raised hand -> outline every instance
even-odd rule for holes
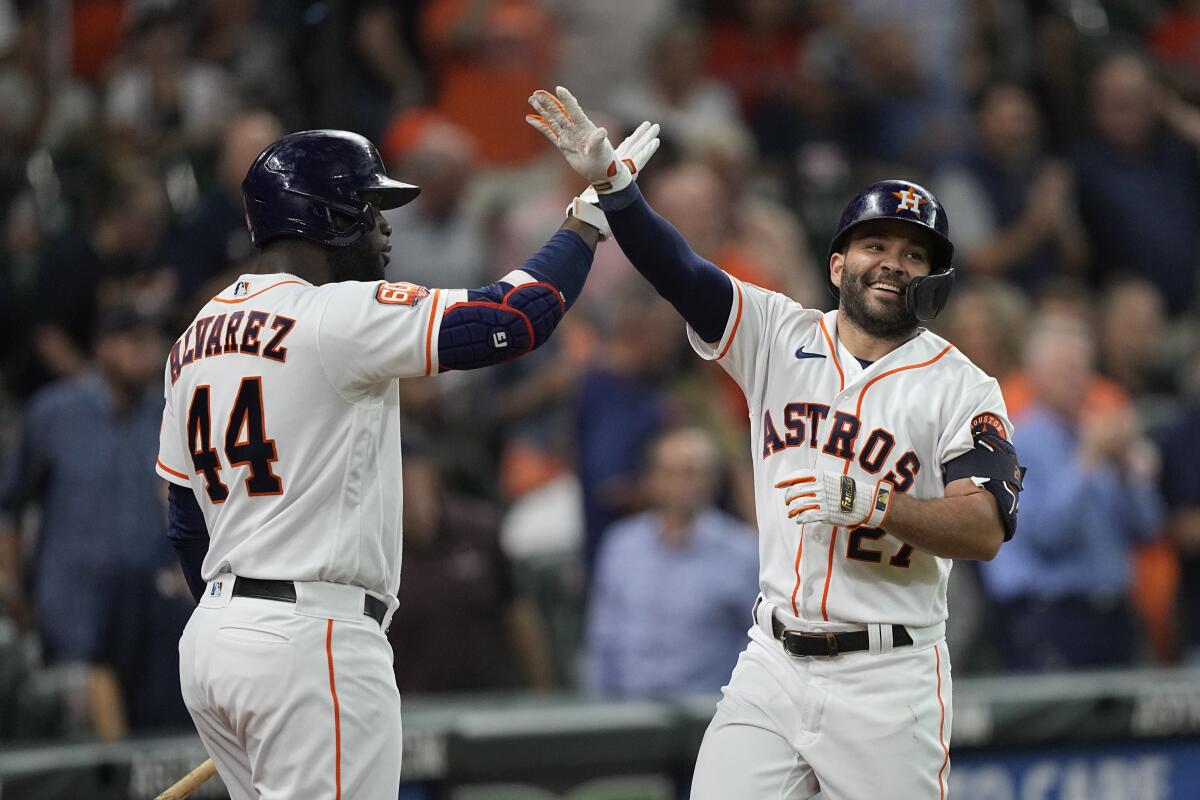
[[[641,170],[659,148],[660,142],[658,135],[661,126],[644,120],[615,150],[615,158],[629,169],[633,180],[637,180]],[[587,203],[598,203],[598,194],[594,187],[590,184],[578,198]]]
[[[526,115],[526,121],[538,130],[560,150],[572,168],[599,193],[619,191],[633,181],[633,174],[628,164],[619,160],[604,128],[597,127],[586,115],[573,95],[562,86],[556,88],[557,97],[544,90],[538,90],[528,99],[536,114]]]

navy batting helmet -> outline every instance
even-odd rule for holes
[[[376,192],[382,196],[381,209],[388,209],[407,204],[419,194],[419,187],[395,181],[387,177],[384,164],[375,146],[361,135],[339,130],[312,130],[290,134],[269,145],[252,164],[242,184],[247,223],[253,244],[260,248],[273,239],[285,236],[300,237],[325,246],[338,247],[352,245],[374,228],[374,217],[368,203],[362,198],[365,192]]]
[[[831,242],[827,259],[845,248],[850,234],[856,227],[871,220],[884,219],[903,221],[921,227],[932,240],[930,275],[912,278],[906,290],[906,305],[918,320],[926,321],[935,318],[947,301],[954,282],[954,270],[952,263],[954,247],[949,238],[949,225],[945,210],[935,196],[922,186],[903,180],[886,180],[869,185],[847,205],[841,217],[837,232]],[[835,298],[840,298],[837,287],[829,283]]]

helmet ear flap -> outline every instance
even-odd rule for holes
[[[940,312],[947,302],[954,284],[955,268],[950,268],[943,272],[930,274],[912,279],[908,285],[906,292],[906,304],[910,312],[920,321],[924,322],[934,319]]]

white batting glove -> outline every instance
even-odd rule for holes
[[[789,508],[788,517],[798,524],[821,523],[850,528],[859,527],[882,528],[894,490],[893,483],[882,479],[873,485],[836,472],[828,471],[819,472],[807,469],[798,471],[795,476],[775,484],[776,488],[785,490],[784,504]]]
[[[645,121],[615,149],[615,157],[629,169],[633,180],[637,180],[641,170],[657,150],[660,144],[658,136],[661,126]],[[573,199],[566,209],[567,216],[573,216],[598,229],[600,242],[610,238],[611,232],[605,216],[598,206],[598,194],[593,186],[589,185],[581,194]]]
[[[526,116],[526,121],[557,146],[573,169],[600,193],[610,193],[625,188],[633,179],[629,166],[618,159],[604,128],[598,128],[587,116],[569,91],[560,86],[556,90],[557,98],[544,90],[537,90],[528,100],[536,113]]]

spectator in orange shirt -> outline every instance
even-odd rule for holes
[[[431,0],[419,22],[422,42],[436,80],[435,105],[448,120],[464,128],[479,142],[481,160],[493,166],[516,166],[544,154],[543,142],[512,109],[523,107],[533,88],[544,84],[554,62],[555,34],[550,16],[533,0]]]

